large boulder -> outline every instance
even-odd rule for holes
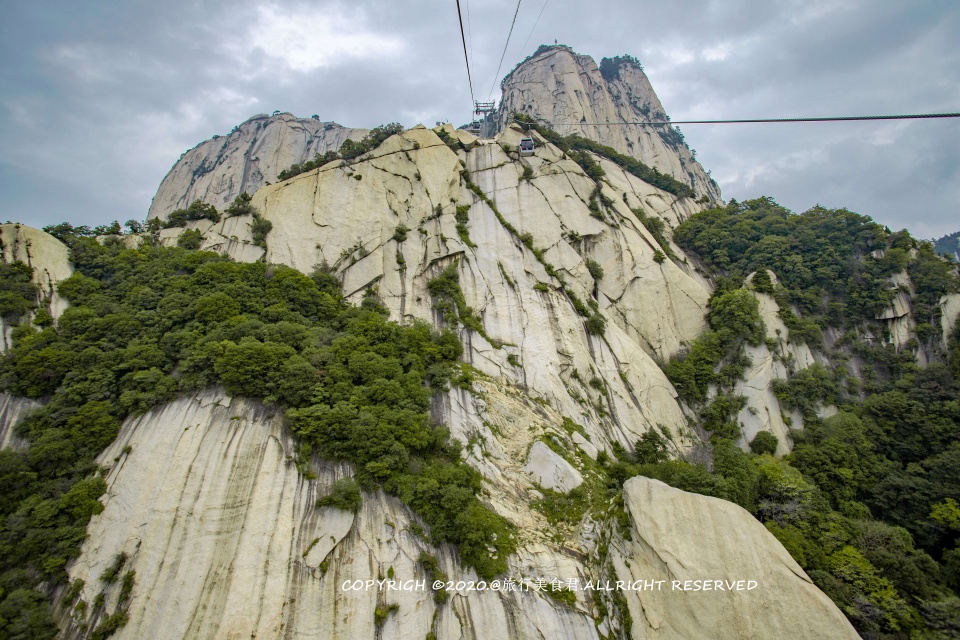
[[[636,581],[663,581],[658,587],[626,591],[634,625],[632,637],[668,640],[710,639],[723,640],[767,640],[773,638],[851,640],[859,638],[854,628],[832,601],[820,591],[772,534],[745,510],[731,502],[681,491],[650,478],[636,477],[624,483],[624,502],[632,523],[631,540],[624,542],[622,548],[612,554],[618,580],[640,587]]]
[[[582,484],[583,479],[579,472],[568,462],[554,451],[542,441],[534,442],[528,455],[524,470],[542,487],[564,493],[568,492]]]

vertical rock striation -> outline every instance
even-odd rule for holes
[[[494,140],[479,140],[448,127],[444,136],[459,136],[467,143],[453,151],[434,131],[419,127],[392,137],[377,149],[350,164],[335,162],[256,192],[252,203],[273,226],[267,238],[266,260],[308,272],[325,263],[339,275],[346,295],[357,301],[373,290],[395,318],[443,324],[427,284],[454,263],[466,302],[480,320],[484,331],[463,331],[467,359],[477,370],[528,391],[586,427],[597,443],[616,441],[628,447],[646,430],[663,424],[683,441],[688,428],[675,391],[654,360],[668,357],[702,332],[709,287],[683,259],[657,261],[658,242],[630,209],[641,209],[664,220],[668,228],[702,208],[690,198],[679,198],[649,185],[598,156],[607,181],[596,183],[574,162],[550,144],[541,144],[538,155],[520,160],[515,151],[523,131],[510,127]],[[602,316],[607,322],[604,337],[589,331],[583,314]],[[214,226],[204,242],[218,243],[225,234]],[[603,274],[590,272],[590,260],[601,266]],[[483,197],[468,188],[468,178]],[[597,190],[605,203],[601,212]]]
[[[826,596],[819,592],[771,534],[743,509],[725,501],[686,493],[645,478],[632,478],[624,487],[629,536],[614,535],[604,566],[596,561],[597,524],[580,527],[562,546],[544,542],[557,536],[530,506],[532,485],[513,475],[516,455],[484,455],[493,504],[518,524],[523,539],[506,576],[527,586],[523,590],[455,589],[446,602],[435,600],[431,580],[418,560],[422,551],[433,554],[450,580],[477,580],[449,547],[432,547],[416,530],[416,518],[395,499],[380,492],[366,493],[359,513],[313,506],[337,478],[350,474],[349,466],[314,460],[315,479],[306,479],[297,472],[294,443],[273,408],[211,390],[180,399],[125,422],[118,438],[97,460],[108,469],[104,512],[92,517],[80,557],[67,568],[71,579],[84,581],[78,597],[87,607],[61,601],[59,614],[65,640],[86,638],[109,615],[124,609],[129,621],[112,636],[115,640],[201,638],[209,639],[278,638],[294,640],[398,638],[420,640],[432,632],[438,640],[497,638],[597,639],[618,624],[599,610],[586,583],[619,591],[619,619],[627,610],[634,621],[633,638],[857,638],[848,622]],[[491,402],[452,410],[482,413],[503,428],[502,446],[522,445],[528,421],[537,415],[530,402],[501,393],[495,385],[481,385]],[[754,591],[694,592],[671,589],[671,580],[755,580]],[[575,598],[564,602],[546,595],[540,586],[554,580],[576,581]],[[376,579],[414,581],[409,590],[344,586]],[[662,591],[642,591],[631,585],[652,578],[668,580]],[[506,511],[496,497],[501,489],[519,491]],[[125,553],[117,578],[108,582],[101,577]],[[133,588],[122,602],[122,577],[133,571]],[[450,391],[445,402],[464,405],[462,392]]]
[[[791,342],[789,330],[779,315],[779,306],[772,296],[765,293],[752,291],[758,302],[760,315],[766,328],[766,341],[757,346],[746,345],[745,352],[751,362],[742,378],[735,385],[734,394],[744,397],[746,404],[736,417],[742,432],[740,444],[745,448],[760,431],[769,431],[778,438],[778,454],[788,453],[792,448],[792,440],[789,433],[791,428],[803,429],[803,418],[800,412],[782,407],[773,390],[774,380],[786,380],[794,373],[808,367],[817,362],[815,355],[806,344]],[[767,270],[772,282],[777,283],[776,274]],[[753,273],[747,277],[748,284],[752,284]]]
[[[941,311],[942,345],[949,345],[955,329],[960,322],[960,294],[956,293],[952,293],[942,297],[940,301]]]
[[[454,551],[433,548],[414,532],[412,515],[396,499],[381,493],[366,493],[359,513],[313,506],[336,479],[350,473],[348,466],[315,461],[316,480],[307,480],[296,471],[294,444],[279,415],[260,404],[209,391],[175,401],[126,422],[117,440],[97,460],[109,468],[104,512],[92,518],[82,553],[69,569],[71,579],[85,581],[79,598],[89,605],[80,611],[64,602],[60,613],[64,638],[84,638],[108,615],[125,608],[129,621],[114,635],[114,639],[245,638],[323,639],[396,638],[423,639],[432,628],[439,638],[483,638],[492,630],[511,638],[597,638],[593,620],[580,609],[560,605],[538,593],[478,591],[456,594],[444,605],[435,602],[430,580],[417,560],[423,550],[437,555],[441,568],[454,580],[477,578],[458,565]],[[119,574],[135,571],[135,583],[128,602],[120,602],[120,580],[107,584],[100,578],[122,552],[128,557]],[[423,581],[421,586],[407,590],[343,589],[344,582],[387,579]],[[397,605],[378,626],[375,609]],[[106,593],[102,609],[92,605],[100,592]],[[564,568],[571,564],[560,554],[552,560]]]

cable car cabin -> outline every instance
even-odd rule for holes
[[[481,135],[482,131],[481,123],[478,121],[473,121],[466,127],[466,131],[474,135],[479,137]]]
[[[527,137],[520,140],[519,152],[521,157],[531,156],[535,155],[535,148],[534,139]]]

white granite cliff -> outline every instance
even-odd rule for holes
[[[163,180],[150,207],[148,218],[163,218],[176,209],[185,208],[197,198],[223,210],[236,196],[244,192],[251,194],[268,182],[276,182],[278,173],[294,164],[312,160],[316,154],[338,149],[346,139],[360,140],[368,130],[346,128],[332,122],[325,122],[312,118],[298,118],[289,113],[281,113],[271,116],[262,114],[251,117],[228,134],[205,141],[183,154]]]
[[[15,396],[3,391],[0,395],[0,449],[12,449],[16,450],[23,449],[28,446],[26,441],[16,435],[15,429],[26,413],[41,406],[38,401]]]
[[[476,395],[454,390],[447,395],[442,414],[461,429],[477,428],[482,419],[504,431],[487,460],[488,504],[518,525],[522,539],[507,576],[527,585],[527,591],[461,591],[444,603],[435,602],[430,580],[417,560],[423,550],[434,555],[450,580],[477,580],[449,547],[433,547],[416,534],[416,518],[395,499],[379,492],[366,494],[358,514],[313,505],[335,479],[350,474],[349,466],[313,461],[316,480],[307,480],[296,470],[294,443],[276,410],[213,390],[178,400],[126,421],[117,440],[98,459],[108,470],[104,512],[92,518],[81,556],[69,567],[70,578],[85,581],[78,597],[87,607],[63,606],[59,612],[63,638],[80,639],[118,607],[122,581],[106,584],[99,578],[121,552],[129,556],[120,572],[135,571],[135,581],[126,608],[128,622],[113,635],[115,639],[233,638],[334,639],[435,637],[440,640],[503,638],[526,639],[623,637],[626,619],[632,619],[631,638],[687,639],[858,638],[851,625],[757,520],[732,503],[680,491],[646,478],[633,478],[623,487],[629,537],[589,520],[569,531],[557,532],[529,505],[536,489],[516,463],[514,447],[522,448],[544,432],[562,437],[558,414],[496,384],[481,383]],[[536,589],[536,580],[577,580],[576,601],[563,604]],[[410,590],[344,589],[344,583],[391,578],[425,583]],[[743,582],[741,591],[694,592],[673,588],[690,580]],[[619,579],[623,584],[618,605],[603,591],[608,613],[601,613],[585,583],[615,588]],[[663,580],[659,590],[639,590],[644,581]],[[94,606],[99,593],[105,594],[103,607]],[[387,612],[378,624],[377,608]]]
[[[609,203],[600,220],[588,209],[596,183],[552,145],[542,143],[536,156],[519,161],[515,151],[523,132],[510,127],[495,140],[481,140],[447,125],[446,136],[460,136],[469,150],[452,151],[434,131],[420,127],[398,134],[350,165],[339,161],[256,192],[252,204],[272,226],[264,250],[252,244],[249,217],[189,223],[204,233],[203,249],[227,253],[239,260],[258,260],[286,264],[307,273],[322,263],[335,269],[346,295],[358,302],[372,286],[395,319],[440,322],[426,284],[455,261],[466,300],[482,320],[485,334],[465,332],[466,360],[481,372],[526,390],[586,427],[601,442],[630,446],[646,429],[668,427],[681,450],[691,445],[689,428],[675,391],[654,360],[667,358],[704,330],[709,284],[682,260],[657,262],[654,255],[661,247],[630,210],[640,208],[674,226],[703,206],[658,190],[598,157],[606,173],[601,192]],[[604,338],[587,333],[583,318],[560,288],[560,277],[582,302],[591,303],[608,322]],[[497,208],[498,213],[468,188],[462,169]],[[456,207],[467,207],[466,236],[457,230]],[[588,258],[600,264],[605,274],[596,281],[587,269]],[[162,231],[162,243],[173,245],[182,228]],[[409,230],[401,242],[394,235],[401,225]],[[588,384],[593,377],[603,381],[602,389]],[[545,265],[551,265],[558,277],[549,276]],[[530,233],[529,248],[520,238]]]
[[[67,301],[60,297],[57,288],[58,283],[73,274],[73,267],[69,260],[69,249],[55,237],[43,231],[20,224],[1,224],[0,229],[0,258],[5,263],[22,262],[33,269],[33,281],[38,289],[37,304],[47,310],[56,321],[68,306]],[[10,348],[12,328],[0,317],[0,353]]]
[[[682,492],[640,477],[626,484],[624,499],[629,535],[610,523],[609,513],[554,527],[532,506],[545,487],[563,491],[599,480],[591,460],[615,441],[628,447],[649,428],[671,433],[674,453],[686,451],[696,442],[675,391],[654,360],[674,353],[703,330],[709,287],[673,244],[678,259],[655,260],[660,245],[630,210],[640,209],[673,227],[703,206],[656,189],[598,157],[605,171],[599,217],[589,209],[596,183],[557,149],[541,140],[537,156],[520,160],[514,151],[523,132],[509,127],[495,140],[481,141],[448,126],[440,132],[419,127],[399,134],[351,164],[339,161],[256,192],[252,204],[272,226],[264,249],[253,244],[246,217],[188,223],[203,232],[203,246],[241,259],[285,263],[308,273],[319,263],[333,268],[354,301],[373,288],[395,319],[444,323],[434,310],[426,282],[455,263],[464,295],[483,323],[483,333],[461,329],[466,358],[479,372],[472,392],[453,388],[434,401],[433,415],[464,445],[465,458],[484,478],[483,502],[517,526],[519,550],[510,560],[509,577],[528,583],[665,580],[670,593],[623,590],[621,598],[577,590],[574,602],[562,603],[537,591],[460,593],[439,604],[429,587],[411,591],[344,590],[343,583],[393,575],[398,580],[428,580],[418,558],[422,550],[434,554],[450,579],[476,579],[449,546],[432,547],[417,533],[417,518],[390,495],[367,492],[358,514],[313,506],[334,480],[352,473],[349,465],[313,460],[314,481],[297,472],[294,443],[278,410],[213,389],[177,400],[126,421],[118,438],[98,459],[108,469],[104,511],[92,518],[81,556],[67,568],[72,580],[83,579],[82,605],[59,603],[63,638],[81,639],[120,606],[120,582],[108,586],[99,578],[121,552],[129,557],[122,571],[137,572],[119,638],[427,638],[595,638],[627,635],[633,638],[703,638],[858,637],[840,612],[810,581],[774,538],[745,511],[731,504]],[[755,590],[707,594],[672,590],[673,580],[756,580]],[[607,320],[605,336],[591,335],[560,282]],[[183,228],[165,230],[160,242],[172,245]],[[602,278],[589,274],[587,258],[602,266]],[[582,432],[564,430],[564,417],[583,426]],[[438,133],[463,143],[448,146]]]
[[[541,48],[510,73],[502,83],[503,97],[497,113],[498,128],[504,127],[516,111],[551,125],[559,133],[565,135],[575,134],[607,145],[691,186],[698,198],[704,196],[715,202],[720,202],[720,188],[697,161],[681,137],[669,126],[651,126],[593,125],[600,123],[646,122],[650,121],[667,122],[669,118],[639,63],[629,57],[615,58],[606,62],[602,71],[590,56],[578,54],[567,46],[560,45]]]
[[[502,101],[489,132],[490,136],[504,129],[515,110],[551,123],[578,123],[555,127],[560,134],[576,134],[610,146],[693,187],[697,198],[704,196],[715,202],[720,202],[720,189],[696,160],[693,153],[671,127],[578,126],[580,122],[633,122],[641,120],[668,121],[666,114],[642,68],[627,57],[602,72],[591,57],[577,54],[566,46],[543,47],[504,79]],[[338,149],[346,139],[360,140],[369,130],[349,128],[314,118],[298,118],[287,112],[269,116],[262,114],[250,118],[229,133],[206,141],[183,154],[165,177],[151,205],[148,217],[165,219],[169,213],[198,199],[223,209],[241,192],[252,193],[267,183],[276,183],[278,173],[294,164],[314,159],[315,154]]]

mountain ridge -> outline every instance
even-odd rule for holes
[[[815,368],[803,339],[794,345],[789,299],[781,304],[775,272],[760,283],[756,272],[737,290],[716,274],[715,286],[702,271],[723,263],[723,247],[710,242],[698,261],[684,253],[714,221],[777,208],[771,200],[716,209],[656,188],[592,151],[570,154],[514,124],[490,141],[447,127],[402,131],[350,161],[339,159],[257,191],[246,207],[218,220],[178,220],[182,226],[116,238],[74,238],[58,227],[84,267],[64,288],[76,309],[66,311],[66,338],[99,318],[89,307],[112,308],[101,296],[129,289],[128,301],[146,321],[197,316],[177,340],[211,330],[219,338],[187,358],[192,376],[219,351],[284,350],[304,344],[292,326],[298,317],[274,296],[309,314],[308,280],[284,263],[344,292],[360,314],[383,313],[410,327],[431,326],[454,330],[464,355],[456,383],[430,400],[431,424],[447,426],[464,462],[483,478],[477,500],[516,529],[516,552],[506,559],[512,577],[641,581],[671,556],[683,557],[663,575],[693,579],[746,566],[771,586],[748,599],[696,601],[686,594],[471,595],[343,593],[342,581],[388,575],[418,578],[428,565],[452,578],[475,578],[455,547],[430,543],[423,521],[384,491],[366,486],[359,517],[332,511],[323,502],[339,480],[369,472],[292,441],[271,405],[232,399],[216,388],[185,395],[115,426],[122,435],[98,456],[105,495],[89,510],[91,536],[65,569],[73,582],[57,591],[58,616],[69,638],[86,639],[96,629],[114,627],[118,638],[135,637],[169,625],[199,633],[281,631],[291,636],[322,636],[333,624],[354,638],[426,630],[442,639],[506,628],[515,638],[633,636],[655,631],[676,639],[708,626],[717,638],[768,637],[789,633],[857,638],[849,622],[814,584],[791,536],[790,503],[753,503],[753,510],[773,515],[766,527],[730,501],[751,505],[736,475],[712,476],[698,460],[730,473],[731,458],[782,491],[796,491],[806,501],[815,489],[781,458],[802,423],[822,429],[816,410],[830,404],[827,396],[795,409],[774,382]],[[746,331],[758,370],[730,355],[746,376],[745,405],[732,404],[743,449],[775,430],[772,448],[752,459],[729,439],[710,443],[704,428],[723,433],[722,393],[701,406],[665,370],[697,353],[709,334]],[[169,303],[137,285],[99,292],[93,274],[110,282],[120,265],[147,264],[168,255],[182,265],[152,287],[168,289]],[[177,381],[174,370],[137,373],[121,402],[148,402]],[[263,294],[237,284],[191,297],[179,292],[185,277],[209,287],[224,275],[250,272],[262,278]],[[900,291],[871,323],[897,323],[912,338],[911,294]],[[884,260],[886,274],[910,260],[909,239],[896,234],[869,260]],[[146,477],[173,478],[162,509],[151,509],[140,497]],[[333,363],[290,354],[298,375],[325,379]],[[190,481],[166,462],[189,459],[212,470]],[[516,148],[525,134],[537,139],[538,155],[521,159]],[[254,213],[271,224],[262,247],[253,241]],[[830,562],[862,562],[850,546],[831,550]],[[277,541],[267,556],[242,551],[264,536]],[[728,501],[679,491],[636,473],[652,475]],[[264,511],[303,529],[263,527]],[[181,518],[179,503],[198,505],[199,523]],[[38,347],[35,339],[15,346],[15,360],[26,367],[22,353]],[[257,386],[286,382],[285,375],[257,374]],[[236,270],[217,253],[235,256],[247,265]],[[236,366],[259,366],[260,358],[239,357]],[[184,532],[173,545],[162,542],[172,530]],[[332,338],[328,328],[318,327],[319,345]],[[842,412],[823,421],[829,426],[848,419]],[[256,303],[260,312],[226,316]],[[176,580],[164,567],[188,568]],[[909,341],[894,347],[913,359]],[[673,238],[676,227],[685,228],[683,245]],[[306,438],[295,413],[288,423]],[[31,431],[45,428],[27,416]],[[234,375],[220,363],[213,371]]]
[[[348,139],[357,142],[370,130],[349,128],[314,118],[299,118],[288,113],[276,113],[272,116],[258,114],[238,125],[229,135],[212,137],[184,153],[164,178],[151,204],[147,219],[164,219],[175,209],[184,209],[197,198],[222,210],[242,192],[252,193],[265,184],[276,182],[281,171],[338,149]],[[574,114],[578,120],[631,122],[649,116],[665,122],[669,119],[638,62],[628,56],[613,59],[617,68],[605,77],[591,57],[577,54],[567,46],[543,46],[508,74],[501,85],[504,93],[495,118],[486,125],[486,137],[493,137],[507,126],[515,112],[531,116],[540,121],[552,122],[557,115]],[[626,128],[617,126],[593,127],[566,126],[557,131],[564,135],[576,134],[606,145],[690,186],[698,198],[720,202],[720,189],[699,164],[676,129],[667,125],[654,132],[625,133]],[[560,74],[584,76],[594,95],[584,103],[563,91],[541,92],[536,88],[544,85],[544,78],[553,75],[557,56],[562,57]],[[584,95],[583,86],[571,90],[578,95]]]
[[[933,240],[934,245],[938,253],[952,255],[954,260],[960,262],[960,230]]]
[[[268,182],[276,181],[279,173],[290,166],[311,160],[315,155],[337,150],[346,139],[360,140],[368,130],[347,128],[332,122],[323,122],[316,118],[299,118],[285,112],[272,115],[256,114],[238,125],[227,135],[213,137],[184,152],[161,182],[149,208],[147,219],[164,218],[175,209],[184,209],[195,200],[200,200],[219,208],[225,208],[242,192],[252,193]]]
[[[145,230],[119,235],[63,224],[39,231],[17,227],[17,252],[2,258],[21,280],[2,283],[7,354],[0,361],[0,488],[1,630],[26,622],[70,640],[153,637],[410,638],[648,638],[894,637],[905,630],[944,638],[960,615],[952,567],[960,552],[951,528],[959,453],[955,399],[960,390],[960,274],[931,247],[849,211],[818,208],[795,215],[768,198],[721,205],[678,144],[651,132],[641,168],[608,137],[582,145],[523,119],[550,119],[536,108],[487,139],[444,126],[388,127],[304,166],[306,144],[333,144],[347,131],[281,114],[251,118],[230,141],[206,141],[164,181],[165,206],[181,208],[195,196],[234,200],[153,215]],[[532,78],[555,64],[563,90],[551,114],[601,115],[634,86],[632,110],[661,114],[634,58],[592,60],[555,46],[522,64],[503,83],[517,106]],[[277,175],[246,197],[237,192],[263,155]],[[657,178],[657,156],[687,172],[693,192]],[[528,589],[460,591],[459,581],[520,583]],[[686,584],[757,583],[755,590],[686,591]],[[392,580],[425,582],[419,591],[352,588]],[[28,314],[14,295],[32,275],[39,288]],[[612,587],[657,579],[670,590]],[[534,156],[519,155],[521,138],[537,143]],[[59,317],[40,312],[57,295]]]

